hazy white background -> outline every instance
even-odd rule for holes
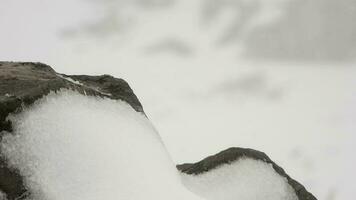
[[[356,187],[355,178],[356,158],[354,154],[356,150],[355,130],[356,112],[356,23],[356,2],[352,0],[74,0],[49,1],[43,0],[0,0],[0,60],[13,61],[39,61],[49,64],[59,72],[70,74],[109,74],[127,80],[143,104],[145,111],[160,133],[175,163],[193,162],[232,146],[249,147],[264,151],[293,177],[302,182],[318,199],[335,200],[353,199]]]

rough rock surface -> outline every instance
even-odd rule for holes
[[[143,112],[142,106],[127,83],[123,79],[118,79],[108,75],[97,76],[75,75],[70,76],[57,73],[49,66],[41,63],[29,63],[25,62],[21,63],[15,62],[0,62],[0,131],[11,131],[11,122],[5,120],[8,114],[21,109],[22,105],[30,105],[36,100],[47,94],[51,91],[56,91],[62,88],[72,89],[87,95],[92,95],[105,97],[113,99],[120,99],[128,102],[137,112]]]
[[[208,157],[194,164],[190,163],[182,164],[177,166],[178,170],[184,173],[191,175],[195,175],[205,173],[210,171],[224,164],[229,164],[242,158],[251,158],[256,160],[260,160],[271,164],[276,172],[280,175],[287,178],[288,182],[292,187],[294,189],[299,200],[317,200],[314,196],[305,189],[305,187],[295,180],[288,176],[284,170],[270,159],[265,153],[256,150],[244,148],[240,148],[234,147],[223,151],[216,154]]]
[[[45,95],[52,91],[57,91],[63,88],[71,89],[86,95],[92,95],[114,99],[119,99],[127,102],[138,112],[143,112],[143,109],[139,101],[129,86],[124,80],[115,78],[108,75],[96,76],[76,75],[70,76],[57,73],[49,66],[41,63],[19,62],[0,62],[0,141],[4,133],[12,133],[12,126],[11,121],[7,120],[7,116],[11,113],[20,112],[24,106],[28,106]],[[25,198],[27,193],[23,180],[16,169],[9,168],[0,151],[0,191],[6,194],[8,200],[16,200]]]

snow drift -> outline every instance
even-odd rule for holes
[[[234,199],[248,200],[261,199],[267,200],[271,199],[276,200],[317,200],[314,196],[306,190],[306,188],[297,181],[292,178],[279,166],[274,162],[264,153],[253,149],[236,147],[232,147],[215,154],[195,163],[187,163],[176,166],[180,172],[184,184],[193,192],[210,200],[221,199],[229,200]]]
[[[37,102],[30,108],[16,115],[12,115],[11,119],[14,125],[14,134],[4,136],[1,146],[1,150],[8,160],[11,166],[18,169],[25,178],[25,183],[31,193],[31,199],[67,200],[127,199],[127,200],[152,199],[198,199],[181,185],[174,166],[167,153],[158,135],[146,117],[142,114],[137,112],[125,102],[86,96],[70,91],[61,91],[57,94],[52,93]]]
[[[276,173],[271,164],[261,161],[248,158],[244,158],[230,164],[226,164],[221,166],[216,169],[212,170],[208,173],[193,175],[182,174],[183,183],[192,191],[210,200],[237,200],[235,199],[244,200],[299,200],[292,187],[288,184],[287,179]]]
[[[69,76],[57,73],[47,65],[36,63],[10,63],[0,62],[0,200],[85,200],[112,199],[136,200],[151,199],[192,200],[204,198],[210,200],[228,200],[232,199],[249,200],[311,200],[315,199],[303,186],[289,177],[284,170],[271,161],[264,153],[249,149],[233,148],[226,150],[195,164],[185,164],[177,167],[180,171],[190,175],[179,174],[158,134],[144,113],[140,103],[126,82],[107,75],[101,76]],[[181,176],[185,187],[180,181]]]

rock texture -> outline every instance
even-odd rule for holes
[[[57,91],[63,88],[71,89],[86,95],[92,95],[114,99],[119,99],[127,102],[138,112],[143,112],[142,106],[137,98],[129,86],[124,80],[115,78],[108,75],[96,76],[76,75],[70,76],[57,73],[49,66],[41,63],[19,62],[0,62],[0,141],[4,133],[12,133],[12,123],[6,118],[10,113],[19,112],[26,106],[28,106],[45,95],[52,91]],[[15,200],[23,199],[28,195],[22,178],[16,169],[9,168],[6,161],[0,153],[0,191],[6,194],[8,200]]]
[[[194,164],[190,163],[183,164],[177,165],[177,169],[184,173],[191,175],[195,175],[205,173],[210,171],[222,165],[231,163],[245,157],[263,161],[271,164],[276,172],[283,177],[287,178],[288,182],[292,187],[294,189],[299,200],[317,200],[314,196],[305,189],[305,187],[295,180],[288,176],[284,170],[270,159],[265,153],[256,150],[244,148],[240,148],[234,147],[235,148],[230,148],[212,156],[210,156]]]
[[[66,88],[75,90],[83,94],[99,96],[114,99],[120,99],[127,102],[138,112],[143,112],[142,106],[129,86],[124,80],[115,78],[108,75],[97,76],[75,75],[70,76],[57,73],[50,66],[40,63],[32,63],[24,62],[20,63],[10,62],[0,62],[0,131],[11,131],[11,122],[6,120],[5,120],[8,114],[21,109],[22,105],[29,105],[38,99],[52,91],[57,91],[62,88]]]

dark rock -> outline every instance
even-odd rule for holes
[[[11,131],[11,122],[7,121],[6,118],[8,114],[17,111],[23,107],[31,104],[38,99],[46,95],[51,91],[57,91],[63,88],[71,89],[83,94],[99,96],[114,99],[119,99],[127,102],[138,112],[143,112],[142,106],[137,98],[129,86],[124,80],[115,78],[108,75],[97,76],[75,75],[70,75],[72,76],[56,73],[50,66],[40,63],[32,63],[26,62],[22,63],[14,62],[0,62],[0,131]]]
[[[12,123],[7,118],[10,113],[19,112],[25,107],[30,105],[34,102],[52,91],[55,92],[63,88],[74,90],[82,94],[104,97],[116,100],[122,100],[128,103],[138,112],[144,113],[142,106],[137,98],[127,83],[123,80],[107,75],[97,76],[75,75],[69,75],[59,74],[53,70],[50,66],[41,63],[21,62],[0,62],[0,142],[3,135],[12,132]],[[0,152],[0,190],[6,194],[8,200],[17,200],[26,198],[28,193],[24,185],[24,181],[18,171],[9,167],[5,159]]]
[[[210,156],[196,163],[189,163],[177,165],[177,169],[184,173],[191,175],[203,174],[212,170],[224,164],[229,164],[242,158],[251,158],[256,160],[260,160],[271,164],[276,172],[287,179],[289,183],[295,191],[297,196],[299,200],[317,200],[314,196],[305,189],[305,187],[295,180],[290,177],[284,170],[270,159],[265,153],[255,150],[251,149],[241,148],[233,147],[235,148],[230,148],[212,156]]]

